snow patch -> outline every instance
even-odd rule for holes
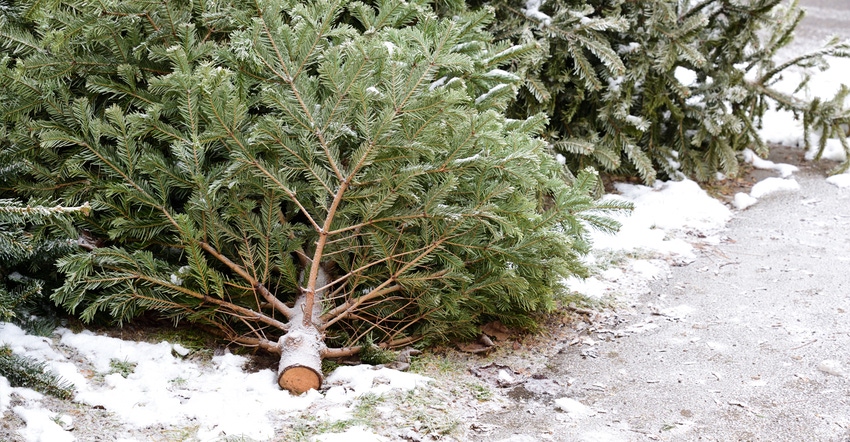
[[[525,4],[525,8],[521,11],[525,14],[525,16],[533,20],[539,21],[542,27],[547,27],[551,25],[551,17],[544,13],[539,10],[545,2],[545,0],[527,0]]]
[[[794,178],[787,179],[785,178],[769,177],[760,181],[753,186],[750,193],[750,196],[757,199],[773,193],[788,191],[797,191],[801,188],[799,184]]]
[[[493,69],[483,75],[484,77],[497,80],[510,82],[519,81],[520,79],[518,76],[510,72],[500,69]]]
[[[827,178],[826,180],[827,182],[836,186],[840,188],[850,188],[850,173],[845,173],[843,174],[835,175]]]
[[[557,408],[576,418],[586,417],[594,415],[595,413],[591,408],[572,398],[565,397],[557,399],[554,401]]]
[[[846,161],[847,157],[843,147],[839,139],[827,139],[825,146],[820,158],[823,160],[827,160],[839,162]],[[817,154],[819,148],[817,143],[812,140],[810,149],[805,153],[805,158],[810,161],[814,160]]]
[[[483,94],[476,98],[475,103],[477,105],[485,101],[499,91],[510,86],[509,85],[502,83],[497,85],[493,87],[487,92]]]
[[[749,207],[757,203],[758,199],[751,196],[742,192],[738,192],[734,197],[733,203],[735,207],[739,210],[744,210]]]
[[[397,47],[397,46],[392,43],[393,42],[386,41],[383,43],[388,52],[391,57]]]
[[[614,184],[620,195],[612,195],[607,197],[632,202],[636,209],[629,215],[614,216],[623,224],[621,230],[613,235],[594,231],[590,232],[596,250],[645,251],[654,252],[669,256],[677,256],[686,260],[694,259],[693,247],[686,241],[676,237],[677,232],[697,232],[707,237],[721,231],[731,218],[731,211],[716,199],[712,198],[696,183],[690,180],[658,182],[652,187],[621,183]]]
[[[405,390],[411,390],[421,385],[427,385],[432,379],[417,374],[400,372],[386,368],[378,368],[368,365],[360,365],[356,366],[347,366],[339,367],[327,377],[325,384],[331,386],[326,395],[331,400],[342,397],[346,400],[368,393],[373,394],[382,394],[394,389]]]
[[[743,152],[743,156],[745,161],[753,165],[756,169],[770,170],[774,170],[778,172],[782,178],[787,178],[800,169],[796,166],[783,163],[775,163],[772,161],[766,160],[761,158],[750,149],[745,149]]]
[[[565,165],[566,163],[566,157],[560,153],[555,155],[556,161],[561,165]]]
[[[650,280],[658,279],[664,270],[654,262],[647,260],[638,259],[631,262],[630,265],[631,270],[640,275],[644,278]]]
[[[845,376],[845,372],[840,362],[835,360],[823,360],[817,366],[818,370],[822,372],[830,375],[842,377]]]
[[[328,377],[327,382],[332,386],[325,397],[314,389],[297,397],[276,388],[276,372],[268,369],[252,373],[243,370],[247,358],[227,353],[205,363],[182,359],[191,351],[180,344],[135,342],[95,334],[88,331],[77,333],[61,328],[56,333],[59,343],[69,348],[84,360],[84,364],[103,378],[103,385],[92,385],[87,377],[63,354],[53,350],[53,341],[48,338],[30,336],[14,324],[0,323],[0,344],[8,344],[16,354],[40,359],[47,362],[48,367],[76,385],[75,401],[93,406],[101,406],[128,427],[179,426],[191,421],[198,427],[193,439],[216,440],[226,435],[267,441],[275,436],[274,417],[287,412],[300,411],[318,404],[319,408],[335,405],[339,410],[320,410],[320,414],[341,416],[351,407],[356,406],[356,398],[365,394],[379,395],[395,389],[409,390],[430,380],[422,376],[383,368],[375,371],[371,366],[342,367]],[[0,377],[0,412],[9,409],[12,391],[27,402],[13,409],[28,424],[22,439],[28,441],[63,441],[67,432],[52,419],[57,416],[40,405],[43,395],[27,388],[11,388],[5,378]],[[126,370],[116,370],[115,365],[122,365]]]
[[[690,69],[678,65],[675,69],[674,74],[675,78],[683,85],[688,86],[695,85],[697,78],[697,73]]]
[[[584,279],[573,276],[564,281],[564,284],[570,291],[579,293],[590,298],[597,299],[601,299],[605,294],[609,288],[609,285],[595,277],[591,277]]]
[[[26,427],[18,430],[18,434],[24,438],[27,442],[71,442],[77,440],[70,432],[63,430],[61,426],[53,420],[55,414],[42,407],[28,408],[21,406],[15,406],[12,411],[17,415],[26,423]]]
[[[371,86],[366,89],[367,94],[376,98],[380,98],[383,97],[383,93],[381,93],[375,86]]]
[[[690,306],[686,305],[681,305],[672,307],[661,310],[661,313],[664,315],[674,319],[681,319],[686,317],[694,313],[696,309]]]

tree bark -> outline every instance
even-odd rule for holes
[[[292,310],[293,314],[289,321],[289,330],[279,339],[278,344],[281,350],[281,356],[278,372],[278,383],[281,388],[297,395],[312,389],[318,390],[321,386],[323,381],[322,368],[322,357],[327,347],[324,342],[324,335],[321,329],[321,315],[323,307],[323,297],[325,290],[316,292],[314,288],[325,287],[331,279],[322,264],[316,264],[319,268],[315,282],[306,284],[313,289],[312,311],[309,315],[310,320],[305,322],[305,318],[309,295],[308,289],[303,289]]]
[[[281,350],[281,356],[278,373],[278,383],[280,387],[297,395],[312,389],[318,390],[321,386],[323,381],[322,370],[322,354],[325,347],[324,341],[318,329],[312,326],[304,327],[299,324],[293,324],[292,328],[280,338],[279,343]]]

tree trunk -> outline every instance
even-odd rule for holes
[[[324,341],[324,334],[320,330],[324,291],[320,292],[315,289],[324,287],[330,280],[329,275],[323,266],[319,265],[318,275],[314,284],[307,283],[310,287],[298,298],[293,309],[294,313],[289,322],[290,329],[279,339],[278,343],[281,349],[281,356],[278,372],[278,383],[280,387],[298,395],[312,389],[318,390],[321,386],[323,381],[322,368],[322,355],[326,348]],[[309,291],[313,290],[313,306],[309,322],[305,323],[304,318]]]
[[[321,355],[325,347],[321,333],[313,326],[305,327],[300,324],[293,324],[293,327],[278,341],[281,348],[281,356],[278,373],[278,385],[296,395],[312,389],[318,390],[321,386],[323,379],[321,366],[322,362]]]

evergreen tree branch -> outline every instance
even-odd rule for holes
[[[188,289],[182,286],[176,285],[166,281],[140,273],[128,273],[128,276],[123,278],[115,278],[112,280],[138,280],[143,281],[163,287],[218,306],[231,311],[233,315],[241,315],[252,320],[262,322],[283,331],[289,328],[287,324],[270,317],[260,312],[247,308]],[[134,293],[134,297],[141,299],[146,299],[142,296]],[[158,299],[148,298],[157,302],[163,302]],[[122,269],[112,269],[115,270],[122,271]],[[174,304],[178,306],[181,304]]]
[[[398,277],[427,257],[445,242],[453,237],[453,233],[460,226],[456,225],[444,235],[427,246],[424,251],[403,265],[388,278],[368,293],[361,296],[355,299],[350,299],[321,316],[328,319],[322,325],[323,330],[340,320],[345,318],[351,312],[365,302],[395,291],[393,286]]]
[[[310,58],[310,55],[305,55],[301,64],[294,74],[288,71],[286,61],[285,61],[261,9],[258,7],[258,14],[263,25],[263,29],[269,42],[272,47],[284,73],[280,74],[260,55],[261,62],[274,72],[288,86],[298,102],[304,115],[308,118],[309,124],[304,129],[313,132],[317,126],[311,110],[306,104],[298,88],[295,83],[297,74],[300,74],[306,61]],[[321,132],[316,131],[316,135],[319,140],[326,155],[329,164],[336,176],[338,180],[343,181],[344,176],[336,162],[332,156],[328,145]],[[329,16],[337,14],[339,9],[339,2],[329,6],[327,12]],[[314,41],[318,42],[324,35],[324,32],[317,32]],[[326,27],[330,25],[331,20],[327,19],[323,21]],[[322,30],[327,30],[327,27]]]
[[[274,309],[281,313],[287,318],[293,317],[293,311],[268,290],[264,285],[250,274],[243,268],[229,259],[207,243],[199,240],[198,244],[211,255],[235,272],[241,277],[250,283],[254,291],[259,293]]]

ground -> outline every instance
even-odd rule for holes
[[[507,395],[517,399],[499,412],[482,416],[482,423],[493,430],[470,440],[580,440],[595,441],[683,440],[850,441],[850,400],[847,373],[850,363],[846,350],[850,344],[850,276],[845,270],[850,260],[850,191],[838,191],[825,182],[821,170],[798,161],[803,170],[795,174],[802,190],[771,195],[750,208],[735,215],[719,244],[702,246],[695,261],[683,266],[676,266],[631,301],[575,328],[581,337],[549,342],[545,347],[559,350],[543,370],[531,374],[532,381],[510,388]],[[529,388],[544,380],[554,382],[541,388]],[[574,399],[561,408],[557,402],[563,397]],[[791,154],[791,150],[776,150],[776,156]]]

